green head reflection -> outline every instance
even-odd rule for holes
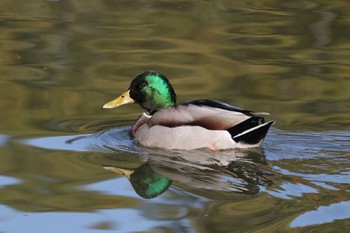
[[[105,168],[114,172],[118,174],[126,176],[129,180],[136,193],[143,198],[148,199],[154,198],[165,192],[171,185],[172,181],[165,177],[157,173],[146,163],[139,167],[135,169],[125,169],[113,167],[105,167]]]

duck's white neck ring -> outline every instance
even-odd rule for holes
[[[151,118],[152,116],[153,115],[149,115],[146,111],[145,113],[144,111],[142,115],[148,118]]]

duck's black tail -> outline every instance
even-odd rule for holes
[[[240,143],[251,145],[260,145],[264,139],[271,125],[274,124],[274,121],[270,121],[265,123],[263,123],[263,118],[257,117],[252,117],[238,124],[227,130],[231,135],[232,138],[235,142]]]

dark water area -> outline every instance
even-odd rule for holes
[[[135,1],[5,1],[0,3],[0,232],[198,232],[203,233],[256,232],[350,232],[350,41],[350,2],[337,0],[329,2],[319,1]],[[179,102],[201,98],[217,99],[250,110],[270,112],[269,120],[276,121],[261,148],[242,150],[212,151],[204,149],[191,151],[172,151],[141,148],[128,135],[130,126],[143,110],[139,106],[131,105],[112,110],[102,109],[103,104],[126,90],[132,78],[144,70],[156,70],[165,74],[174,86]]]

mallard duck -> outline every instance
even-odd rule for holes
[[[171,149],[184,149],[188,150],[192,149],[207,148],[215,150],[238,148],[242,148],[257,147],[261,145],[270,127],[275,121],[266,122],[263,117],[270,114],[263,112],[255,112],[239,108],[220,101],[203,99],[201,100],[194,100],[176,105],[176,95],[174,90],[168,79],[163,74],[153,71],[145,71],[134,78],[126,92],[117,98],[105,104],[102,108],[113,108],[132,103],[138,103],[145,111],[137,120],[131,128],[131,134],[139,144],[145,147]]]

